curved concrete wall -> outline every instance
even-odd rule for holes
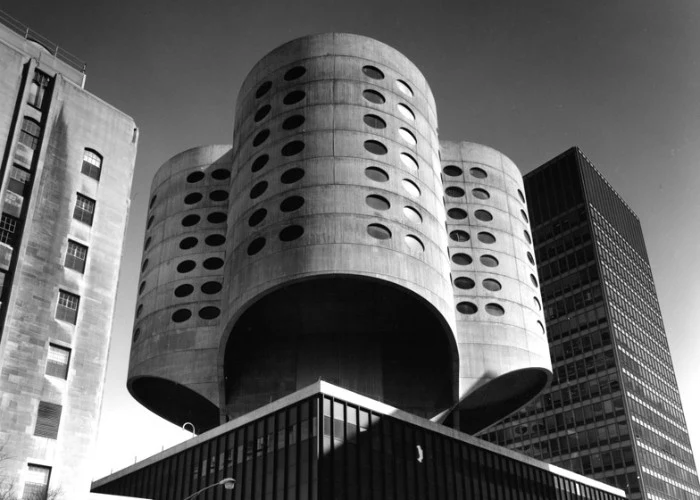
[[[322,378],[411,412],[474,432],[510,413],[536,395],[552,376],[537,285],[530,280],[537,275],[532,253],[521,174],[510,160],[488,147],[467,143],[438,143],[435,103],[427,82],[417,68],[399,52],[375,40],[349,34],[325,34],[295,40],[271,52],[254,67],[239,90],[233,146],[203,146],[178,155],[164,165],[154,180],[142,279],[128,387],[143,404],[174,423],[193,422],[199,431],[254,409]],[[205,218],[211,211],[226,211],[226,222],[211,224]],[[213,281],[223,284],[220,292],[202,294],[200,286]],[[230,201],[211,201],[210,191],[229,190]],[[209,270],[202,264],[212,258],[224,260],[223,268]],[[230,181],[208,174],[231,165]],[[214,232],[222,245],[209,247],[203,242]],[[184,217],[200,216],[200,223],[182,226]],[[196,237],[198,245],[179,244]]]
[[[441,142],[442,175],[448,219],[447,226],[457,321],[456,334],[460,359],[459,386],[459,417],[461,430],[474,432],[514,411],[534,397],[545,387],[551,377],[551,365],[544,321],[522,177],[515,163],[497,151],[480,144]]]
[[[158,170],[152,184],[129,370],[128,387],[132,395],[145,406],[167,419],[179,424],[191,421],[198,431],[218,425],[218,381],[215,362],[220,332],[221,306],[231,164],[230,145],[197,147],[176,155]]]
[[[344,275],[338,286],[364,292],[353,297],[354,315],[364,316],[369,301],[381,300],[378,289],[398,287],[411,297],[415,307],[425,308],[435,320],[424,341],[450,343],[447,363],[456,369],[456,351],[450,330],[454,320],[444,229],[444,207],[441,199],[435,105],[428,84],[415,66],[397,51],[381,43],[355,35],[331,34],[308,37],[286,44],[262,59],[249,75],[240,91],[234,128],[234,173],[228,232],[230,243],[226,271],[227,286],[226,309],[230,315],[222,341],[222,355],[227,348],[249,356],[258,349],[247,340],[266,335],[274,327],[247,323],[246,331],[235,328],[245,311],[269,293],[293,283]],[[346,321],[331,318],[330,312],[324,333],[302,344],[304,353],[318,349],[315,359],[325,358],[325,366],[309,371],[309,358],[290,368],[284,389],[271,380],[266,385],[260,366],[275,362],[260,356],[254,373],[235,373],[228,380],[254,377],[246,387],[223,389],[229,414],[237,415],[313,382],[320,376],[386,400],[391,383],[382,367],[388,345],[372,345],[369,338],[362,341],[377,367],[359,351],[354,359],[319,347],[330,338],[352,335]],[[297,297],[305,293],[306,301],[297,301],[297,307],[318,314],[317,302],[322,299],[326,308],[337,312],[340,301],[318,296],[323,287],[309,283],[307,292],[298,284]],[[358,322],[355,329],[386,330],[387,325],[368,320]],[[286,335],[300,345],[299,336],[312,334],[305,325]],[[280,377],[280,363],[267,376]],[[290,354],[299,358],[302,349],[290,348]],[[367,369],[367,380],[358,380],[357,374]],[[403,395],[392,402],[406,408]],[[242,364],[233,357],[220,365]],[[258,314],[277,314],[273,307]],[[358,286],[359,276],[370,280]],[[405,345],[398,344],[392,349],[400,351]]]

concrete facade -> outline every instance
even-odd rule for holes
[[[538,289],[529,276],[536,272],[524,231],[529,231],[519,171],[505,156],[483,145],[439,143],[434,97],[423,75],[403,54],[375,40],[350,34],[325,34],[296,39],[266,55],[250,72],[238,95],[232,146],[196,148],[173,158],[158,171],[151,193],[156,200],[149,214],[143,270],[128,385],[132,394],[145,405],[174,423],[197,422],[202,432],[322,379],[411,412],[473,432],[511,412],[538,394],[552,377]],[[200,240],[210,233],[183,224],[185,216],[206,214],[213,185],[187,182],[190,174],[224,167],[227,160],[232,174],[224,186],[229,196],[225,240],[215,249],[200,245],[182,251],[177,242],[192,234]],[[201,272],[222,283],[221,297],[177,296],[178,286],[200,287]],[[442,173],[479,165],[488,177],[477,180]],[[222,252],[225,263],[221,271],[201,270],[210,253]],[[457,264],[453,255],[466,246],[475,264]],[[470,242],[450,240],[447,234],[457,229],[473,233]],[[489,199],[480,199],[470,190],[479,187],[490,191]],[[494,254],[498,267],[482,264],[481,256]],[[454,208],[464,212],[467,220],[449,218]],[[462,277],[480,281],[477,287],[464,287]],[[483,243],[478,232],[489,233],[496,241]],[[477,306],[476,315],[464,309],[466,302]],[[487,220],[478,220],[486,209],[492,216]],[[213,408],[219,411],[219,422],[211,418]],[[466,192],[455,198],[453,188],[458,188]]]
[[[96,437],[122,246],[125,231],[138,134],[132,119],[85,91],[81,86],[84,80],[78,71],[57,60],[37,44],[18,36],[0,23],[0,146],[2,150],[0,201],[2,205],[2,223],[0,229],[0,274],[3,279],[0,310],[0,443],[4,459],[0,473],[3,488],[10,486],[20,498],[39,488],[31,469],[48,472],[48,489],[62,492],[64,498],[78,499],[87,497],[90,480],[90,453]],[[82,172],[86,149],[98,154],[102,167],[89,176]],[[80,220],[76,219],[76,205],[80,196],[95,202],[91,223],[88,211],[80,211]],[[78,299],[77,310],[65,307],[67,298]],[[45,86],[34,85],[38,77],[45,78]]]

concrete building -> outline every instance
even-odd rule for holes
[[[192,423],[200,433],[323,379],[420,416],[473,432],[511,413],[537,395],[552,377],[522,177],[512,161],[491,148],[471,143],[439,143],[434,99],[424,76],[403,54],[375,40],[348,34],[324,34],[291,41],[267,55],[251,70],[238,95],[232,146],[203,146],[172,157],[157,173],[152,185],[128,379],[130,393],[149,409],[176,424]]]
[[[490,429],[483,437],[493,442],[617,486],[627,491],[630,499],[661,500],[700,500],[700,487],[655,288],[639,219],[578,148],[572,148],[524,176],[528,196],[554,372],[551,388],[532,404]]]
[[[124,233],[126,224],[138,133],[132,119],[85,91],[84,64],[16,21],[0,13],[0,201],[1,209],[0,229],[0,493],[10,488],[18,498],[43,498],[47,491],[61,491],[64,499],[86,498],[90,483],[90,454],[96,435]]]

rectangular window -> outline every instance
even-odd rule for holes
[[[14,165],[10,171],[7,189],[22,196],[26,196],[27,194],[29,183],[31,179],[31,173],[25,169]]]
[[[19,137],[19,142],[33,150],[38,146],[39,137],[41,132],[41,127],[37,121],[27,117],[23,118],[22,126]]]
[[[28,500],[45,499],[48,492],[48,488],[51,472],[51,468],[49,467],[31,464],[28,464],[28,470],[22,498],[24,500]]]
[[[4,243],[11,246],[14,246],[15,242],[18,223],[19,219],[3,212],[0,218],[0,242]]]
[[[80,297],[77,295],[61,290],[60,289],[58,303],[56,311],[56,319],[68,322],[76,325]]]
[[[84,273],[86,262],[88,247],[78,243],[72,240],[68,240],[68,244],[65,262],[65,267],[76,270],[81,273]]]
[[[37,420],[34,435],[37,436],[53,439],[57,438],[62,410],[62,406],[57,404],[40,401],[39,406]]]
[[[84,153],[82,166],[81,173],[98,181],[99,181],[101,172],[102,161],[102,157],[98,153],[94,151],[89,149],[85,149]]]
[[[50,83],[51,79],[48,75],[38,70],[35,70],[34,78],[30,85],[30,89],[27,102],[32,106],[41,109],[43,105],[45,96]]]
[[[68,348],[62,347],[54,344],[50,344],[49,349],[46,370],[46,374],[52,376],[63,379],[67,379],[71,350]]]
[[[73,216],[75,219],[87,224],[92,225],[95,208],[95,201],[79,193],[77,195],[76,203]]]

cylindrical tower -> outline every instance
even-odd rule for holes
[[[459,419],[459,429],[468,432],[475,432],[511,413],[536,396],[546,385],[551,377],[551,365],[543,315],[522,176],[513,162],[502,154],[486,146],[465,142],[441,142],[442,177],[447,213],[447,226],[457,320],[455,333],[460,357],[458,412],[450,418]]]
[[[229,217],[225,309],[229,315],[222,338],[220,358],[222,404],[228,416],[240,415],[322,378],[426,417],[449,408],[456,394],[457,351],[452,332],[454,318],[439,172],[436,108],[432,94],[421,72],[399,52],[375,40],[350,34],[326,34],[297,39],[273,51],[256,65],[241,87],[235,120],[233,174]]]
[[[324,34],[297,39],[264,56],[244,81],[238,98],[233,146],[207,146],[176,155],[159,170],[153,184],[129,377],[129,391],[147,407],[178,425],[190,420],[199,431],[248,412],[321,379],[409,411],[475,432],[512,412],[541,391],[552,376],[521,176],[511,160],[490,148],[470,143],[438,143],[435,103],[429,87],[419,70],[399,52],[375,40],[348,34]]]
[[[218,406],[218,375],[215,363],[219,340],[227,218],[231,164],[231,146],[219,145],[194,148],[174,156],[158,170],[152,183],[128,377],[128,389],[137,400],[157,414],[179,425],[191,421],[198,432],[217,426],[220,420]]]

